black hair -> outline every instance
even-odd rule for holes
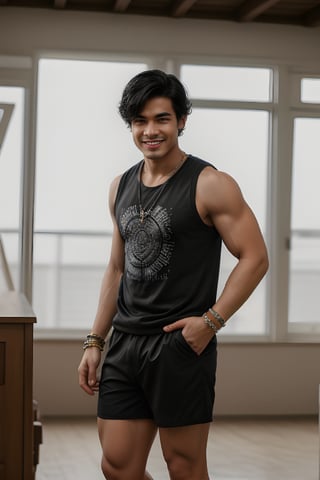
[[[130,127],[133,120],[139,115],[145,104],[149,100],[156,97],[164,97],[170,99],[178,121],[183,117],[191,113],[191,102],[183,85],[175,75],[166,73],[160,70],[146,70],[138,74],[130,80],[124,89],[119,107],[119,112],[121,116],[126,123]],[[179,129],[178,135],[181,135],[183,129]]]

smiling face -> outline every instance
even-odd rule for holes
[[[184,127],[186,118],[184,117],[178,121],[170,99],[165,97],[156,97],[147,101],[138,116],[131,121],[131,129],[134,141],[137,147],[143,154],[145,159],[154,160],[174,156],[180,151],[178,143],[178,131]]]

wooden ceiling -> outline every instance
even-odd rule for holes
[[[307,27],[320,27],[320,0],[314,0],[0,0],[0,7],[18,7],[41,8],[63,10],[73,10],[107,12],[119,14],[156,16],[178,18],[224,20],[239,22],[255,22],[266,23],[299,25]]]

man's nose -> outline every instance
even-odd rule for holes
[[[147,126],[146,124],[143,132],[145,136],[151,137],[154,136],[158,134],[158,128],[155,122],[148,122]]]

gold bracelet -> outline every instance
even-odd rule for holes
[[[102,343],[106,342],[105,341],[104,338],[99,335],[92,332],[86,336],[88,337],[86,338],[93,338]]]
[[[87,340],[83,342],[83,350],[86,350],[88,348],[95,347],[99,348],[100,351],[103,351],[103,348],[101,344],[97,342],[93,341],[95,340],[89,341],[91,340]]]
[[[99,348],[101,352],[102,351],[103,351],[105,344],[105,340],[100,336],[94,333],[91,333],[87,335],[87,339],[84,341],[83,346],[84,351],[86,348],[95,347]]]

